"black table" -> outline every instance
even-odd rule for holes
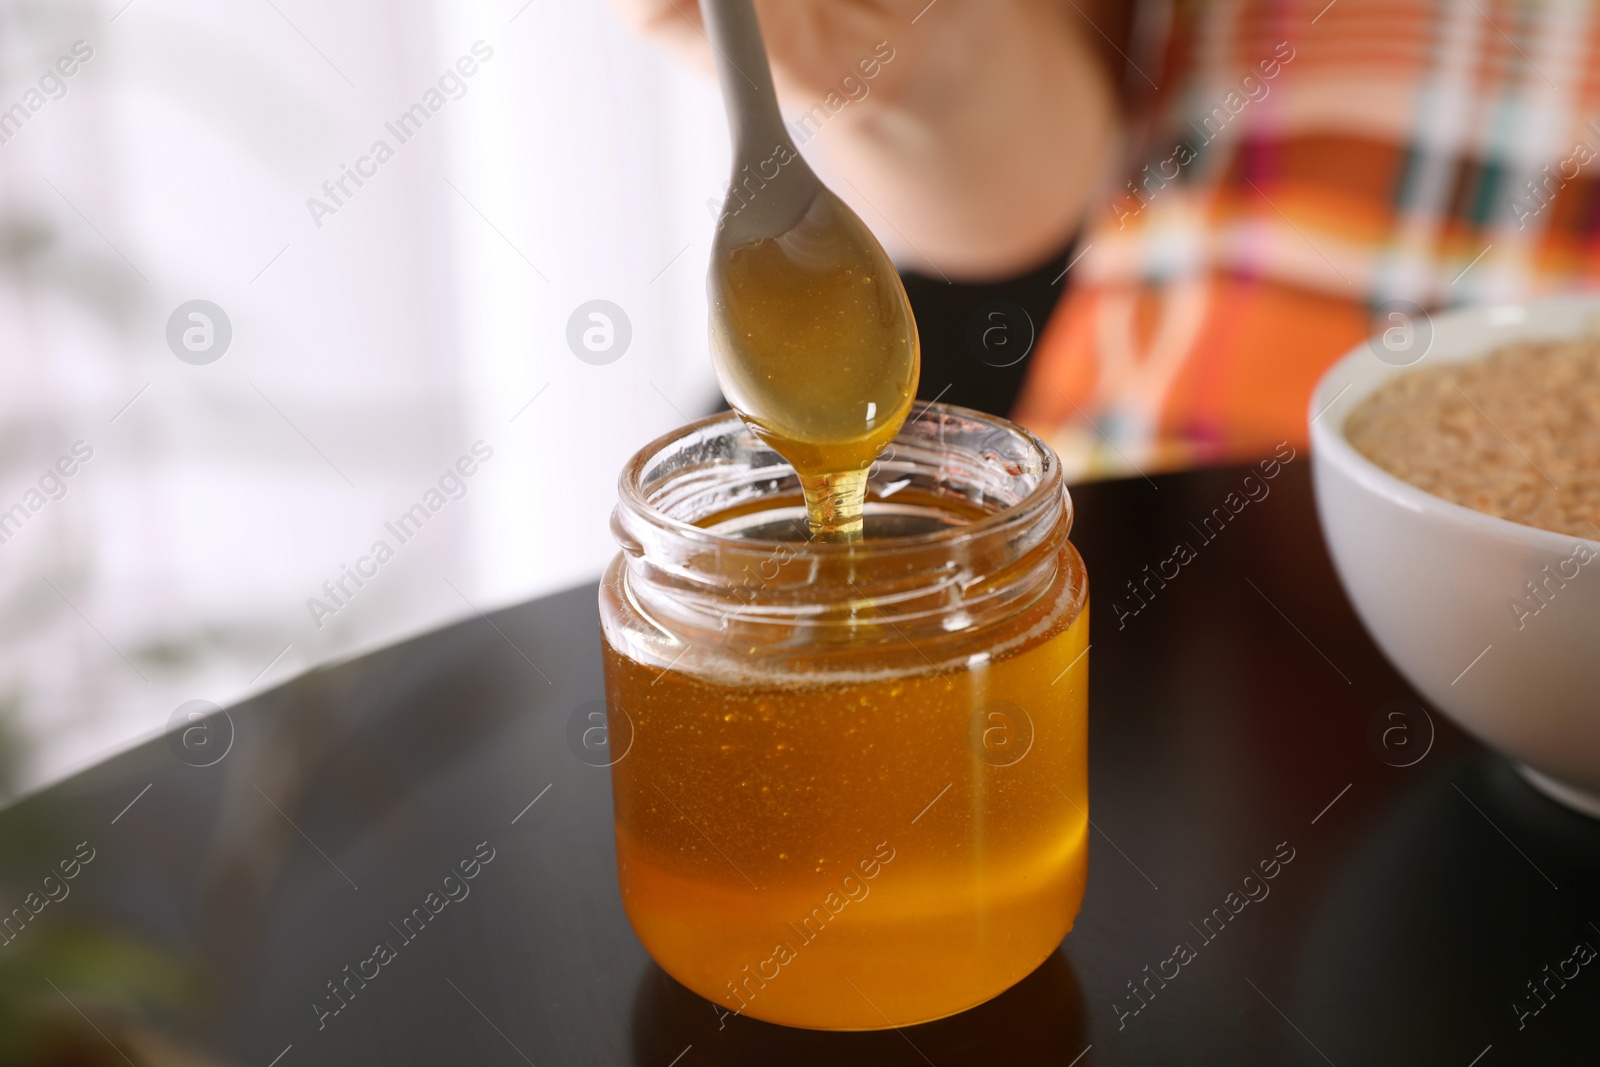
[[[0,909],[18,908],[0,946],[0,1062],[278,1065],[333,1064],[925,1064],[1546,1064],[1600,1061],[1600,962],[1576,963],[1575,945],[1600,946],[1600,826],[1537,795],[1504,763],[1425,710],[1364,634],[1337,584],[1316,527],[1304,455],[1208,540],[1200,521],[1242,486],[1243,468],[1080,486],[1075,534],[1095,588],[1091,669],[1092,857],[1088,894],[1076,928],[1048,963],[1007,994],[962,1016],[898,1032],[818,1034],[718,1015],[655,968],[630,931],[616,893],[607,771],[580,760],[570,723],[602,695],[595,587],[575,589],[306,675],[197,728],[148,743],[0,813]],[[1169,558],[1181,539],[1197,556],[1139,604],[1124,585]],[[1264,862],[1292,854],[1270,882],[1244,880]],[[23,1059],[23,1042],[42,1035],[50,1047]]]

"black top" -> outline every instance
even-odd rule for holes
[[[0,814],[0,1063],[331,1064],[957,1064],[1540,1064],[1597,1062],[1600,1039],[1600,825],[1535,794],[1510,768],[1421,706],[1363,632],[1338,586],[1317,530],[1303,455],[1249,499],[1242,467],[1078,487],[1075,537],[1091,572],[1091,868],[1082,915],[1058,954],[1008,994],[956,1018],[897,1032],[834,1035],[718,1016],[655,968],[628,928],[616,890],[607,771],[586,764],[568,738],[575,713],[602,695],[595,587],[575,589],[305,676],[211,720],[124,754]],[[1199,522],[1219,506],[1231,511],[1226,524]],[[1165,573],[1134,596],[1125,583]]]

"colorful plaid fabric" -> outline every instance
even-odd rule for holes
[[[1267,454],[1280,441],[1303,442],[1311,386],[1329,364],[1376,328],[1408,329],[1390,300],[1431,308],[1597,286],[1600,267],[1600,4],[1390,0],[1239,0],[1144,7],[1136,23],[1154,46],[1128,52],[1130,74],[1149,94],[1126,179],[1092,212],[1060,305],[1042,338],[1016,417],[1048,438],[1081,476],[1167,469]]]

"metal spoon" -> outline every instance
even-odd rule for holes
[[[708,279],[713,361],[725,396],[761,439],[791,463],[799,474],[814,538],[851,541],[862,534],[867,468],[902,425],[915,395],[919,368],[919,344],[910,306],[893,264],[861,219],[821,183],[796,149],[781,116],[752,0],[702,0],[733,138],[733,175],[714,239]]]

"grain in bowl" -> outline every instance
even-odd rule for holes
[[[1347,418],[1344,429],[1347,440],[1370,461],[1409,484],[1462,506],[1525,525],[1588,538],[1600,537],[1600,339],[1511,343],[1481,360],[1418,369],[1395,377],[1376,389]]]

